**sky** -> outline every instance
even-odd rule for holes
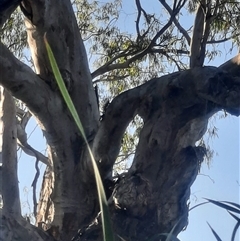
[[[222,201],[221,200],[239,203],[239,187],[240,183],[239,178],[239,145],[240,147],[239,119],[230,115],[224,119],[221,113],[211,118],[209,127],[215,126],[217,129],[217,136],[208,140],[210,146],[215,152],[215,153],[209,165],[205,161],[197,178],[191,189],[190,206],[191,207],[199,203],[204,202],[203,198],[207,198]],[[215,240],[207,224],[207,222],[213,227],[224,241],[230,240],[232,230],[235,224],[235,220],[225,211],[211,204],[207,204],[199,207],[193,210],[189,213],[189,224],[186,230],[178,236],[182,241],[192,241]],[[34,169],[35,157],[30,157],[19,151],[19,184],[23,213],[30,213],[32,205],[32,193],[31,184],[34,178],[35,173]],[[35,148],[44,153],[45,147],[45,141],[41,132],[36,126],[33,118],[27,126],[27,132],[31,134],[28,142]],[[131,1],[124,0],[122,20],[122,27],[129,31],[129,24],[136,16],[134,8],[135,4],[133,0]],[[217,66],[229,59],[231,55],[217,57],[215,61],[207,64]],[[143,0],[143,6],[152,9],[159,7],[158,1],[153,1],[150,5],[148,0]],[[229,45],[226,44],[218,46],[224,51],[229,49]],[[186,24],[192,19],[191,16],[186,16]],[[44,170],[44,165],[40,164],[41,170]],[[209,139],[206,133],[205,140]],[[235,51],[232,56],[238,52]]]
[[[215,153],[209,165],[205,162],[202,166],[201,170],[196,180],[191,189],[190,207],[194,206],[205,201],[203,198],[213,199],[219,201],[229,201],[239,203],[239,143],[239,118],[229,116],[226,118],[220,118],[216,116],[215,120],[212,121],[218,130],[217,133],[218,137],[212,138],[210,141],[210,146],[215,152]],[[183,241],[192,241],[215,240],[208,226],[207,222],[211,225],[223,240],[230,240],[234,225],[236,224],[235,220],[224,210],[212,204],[205,204],[207,205],[200,206],[189,212],[189,225],[186,231],[182,232],[178,237]]]

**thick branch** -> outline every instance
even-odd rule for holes
[[[143,85],[123,93],[114,99],[107,109],[103,120],[100,126],[94,141],[93,148],[96,160],[100,162],[103,169],[104,176],[108,176],[119,152],[122,136],[129,122],[133,119],[136,114],[140,115],[144,121],[151,115],[153,115],[156,108],[164,108],[160,105],[168,96],[173,105],[180,105],[181,109],[186,109],[198,104],[209,106],[208,113],[223,109],[235,115],[239,115],[240,111],[240,106],[239,102],[240,96],[240,90],[239,79],[233,78],[231,74],[225,73],[214,67],[204,67],[175,73],[159,78],[152,79]],[[198,138],[196,135],[189,139],[188,145],[194,145]],[[176,104],[174,99],[176,94]],[[186,143],[183,145],[186,147]]]
[[[199,2],[199,4],[195,20],[191,45],[190,67],[190,68],[203,66],[205,55],[207,42],[210,32],[211,24],[215,16],[218,7],[217,5],[215,9],[213,14],[213,16],[211,12],[212,10],[210,4],[210,2],[203,0]]]
[[[228,72],[234,76],[239,77],[240,75],[240,52],[238,55],[224,63],[225,64],[223,64],[218,67]]]
[[[51,67],[43,40],[43,36],[45,33],[48,41],[51,47],[65,83],[85,129],[86,134],[89,135],[97,125],[99,117],[97,102],[92,83],[92,79],[90,74],[86,52],[79,30],[72,6],[71,1],[67,0],[59,0],[45,1],[24,1],[32,16],[32,18],[28,18],[25,22],[27,28],[28,40],[36,72],[43,79],[48,82],[54,91],[57,89],[55,80],[53,76]]]
[[[201,44],[204,33],[204,28],[205,18],[204,11],[203,7],[201,3],[199,3],[193,29],[193,33],[191,41],[191,46],[190,64],[190,68],[197,67],[201,67],[203,63],[200,63],[200,60]]]
[[[1,122],[0,122],[2,134],[1,132],[1,146],[2,168],[1,172],[3,185],[1,182],[2,187],[3,205],[3,211],[6,213],[11,213],[17,217],[21,217],[20,199],[18,186],[17,165],[17,140],[16,117],[15,104],[13,99],[9,92],[2,87],[0,87],[1,92],[0,95],[1,98],[0,109]]]
[[[25,67],[22,63],[18,62],[8,54],[5,48],[0,59],[0,69],[1,73],[6,71],[1,81],[16,97],[21,99],[36,116],[47,142],[49,159],[53,166],[53,172],[49,176],[45,175],[39,205],[37,222],[50,222],[54,220],[52,224],[57,230],[53,230],[53,236],[63,235],[58,239],[66,240],[71,239],[71,232],[79,228],[81,222],[86,222],[93,214],[95,197],[93,194],[90,199],[86,194],[83,179],[87,179],[87,171],[84,172],[82,167],[88,159],[82,139],[78,130],[60,94],[53,75],[44,43],[43,38],[45,32],[48,41],[51,47],[69,93],[76,108],[87,136],[93,136],[98,128],[99,116],[99,112],[89,69],[85,48],[83,44],[70,0],[34,1],[23,0],[22,10],[26,17],[25,21],[28,37],[28,42],[31,52],[35,70],[38,75],[33,74],[30,68]],[[72,214],[74,217],[71,223],[67,221]],[[88,208],[85,207],[87,198],[89,203]],[[94,188],[89,192],[95,192]],[[49,173],[51,168],[47,167]],[[85,176],[81,175],[81,170]],[[12,68],[12,74],[9,73]],[[30,150],[34,153],[34,149]]]
[[[204,60],[205,58],[206,46],[210,31],[210,29],[213,18],[211,15],[211,9],[208,2],[208,7],[206,7],[205,12],[205,21],[204,32],[201,43],[201,49],[199,55],[199,65],[196,66],[203,66]]]
[[[140,133],[139,141],[132,165],[126,174],[119,180],[109,201],[111,212],[116,233],[123,234],[125,230],[136,230],[133,240],[138,240],[150,233],[163,232],[170,232],[175,224],[174,234],[178,234],[187,224],[188,208],[187,204],[190,194],[190,188],[196,177],[205,152],[204,147],[196,146],[196,142],[201,139],[206,131],[209,117],[220,110],[224,109],[230,113],[239,116],[240,112],[240,78],[234,76],[230,73],[214,67],[201,67],[175,73],[151,80],[141,86],[123,93],[115,98],[107,109],[105,115],[95,139],[93,147],[94,153],[100,163],[101,171],[104,178],[108,177],[119,150],[122,136],[129,121],[137,114],[143,118],[144,125]],[[126,233],[122,238],[126,239],[133,234]],[[148,225],[142,220],[147,220]]]
[[[30,67],[29,67],[14,57],[12,53],[0,42],[0,74],[1,72],[0,84],[6,88],[11,92],[13,96],[23,101],[29,108],[33,113],[39,114],[40,110],[44,114],[42,115],[46,114],[44,106],[48,106],[45,104],[49,104],[49,96],[53,95],[53,93],[44,81],[35,74]]]

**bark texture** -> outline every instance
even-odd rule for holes
[[[1,164],[0,168],[1,180],[1,184],[0,194],[2,194],[4,207],[3,211],[6,213],[10,213],[15,216],[20,216],[21,212],[19,196],[18,184],[17,169],[17,133],[15,104],[13,98],[7,90],[0,86],[0,118],[1,116],[0,126],[1,130],[0,130],[2,138],[1,141],[1,152],[0,150],[1,158]],[[7,183],[9,185],[3,185],[3,183]]]
[[[129,121],[137,114],[143,118],[144,122],[135,156],[130,170],[119,180],[109,201],[115,230],[117,234],[126,240],[144,240],[158,234],[170,232],[175,225],[174,233],[178,234],[188,223],[188,208],[187,204],[190,194],[190,187],[196,178],[202,161],[206,151],[204,147],[194,145],[205,133],[209,117],[223,109],[234,115],[239,116],[240,81],[229,73],[214,67],[205,67],[203,68],[195,68],[187,71],[174,73],[160,78],[152,79],[143,85],[128,91],[115,98],[108,108],[95,139],[97,143],[93,150],[102,156],[97,157],[110,166],[114,163],[116,157],[113,153],[118,153],[117,146],[111,146],[113,139],[116,144],[120,142],[118,132],[123,133]],[[96,240],[90,230],[84,234],[85,240]],[[108,139],[101,139],[98,135],[108,137]],[[109,142],[109,151],[104,150]]]
[[[98,108],[84,46],[78,28],[70,0],[23,0],[22,7],[26,16],[26,28],[28,35],[28,41],[34,62],[35,72],[14,57],[10,51],[1,43],[0,60],[1,84],[15,97],[25,102],[38,122],[47,140],[49,164],[44,175],[36,219],[37,228],[29,224],[19,216],[17,218],[8,213],[4,213],[2,220],[4,240],[56,240],[60,241],[75,240],[102,240],[101,222],[94,222],[99,210],[94,176],[85,144],[67,109],[56,85],[48,59],[43,39],[45,33],[54,53],[62,75],[84,127],[85,132],[99,167],[106,190],[110,191],[108,199],[116,240],[139,241],[149,239],[158,234],[169,232],[175,227],[174,234],[178,234],[188,223],[188,208],[187,203],[190,193],[190,187],[196,178],[205,153],[204,147],[194,145],[205,133],[209,117],[222,109],[233,115],[240,116],[240,97],[239,56],[219,67],[197,67],[150,80],[144,84],[121,94],[112,101],[106,111],[104,118],[100,122]],[[141,116],[144,122],[133,163],[129,171],[120,177],[115,184],[111,179],[111,172],[119,152],[122,138],[128,124],[137,115]]]

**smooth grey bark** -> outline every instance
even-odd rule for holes
[[[45,185],[49,187],[48,192],[41,192],[40,200],[47,200],[50,203],[54,204],[54,215],[52,212],[52,206],[42,206],[40,201],[37,219],[37,223],[43,223],[47,222],[46,218],[52,217],[51,221],[53,227],[57,227],[58,232],[55,232],[55,236],[64,240],[72,236],[84,222],[90,222],[94,213],[93,209],[97,211],[95,188],[91,188],[83,183],[93,183],[94,178],[89,168],[88,155],[86,154],[84,143],[66,107],[55,83],[43,41],[43,37],[45,33],[49,42],[53,49],[62,74],[71,96],[84,126],[85,133],[89,140],[94,137],[98,125],[99,113],[95,94],[93,88],[84,46],[77,25],[70,1],[65,0],[63,1],[22,1],[23,5],[26,11],[31,14],[27,15],[26,24],[28,35],[28,40],[34,62],[36,73],[15,58],[5,46],[1,42],[0,71],[2,74],[0,81],[13,95],[26,103],[32,113],[36,118],[48,142],[49,158],[53,167],[50,174],[52,178],[44,179]],[[71,225],[68,220],[70,216],[73,220]],[[69,227],[70,225],[73,230],[69,233]],[[86,207],[86,203],[89,203],[89,207]],[[92,180],[89,182],[89,175]],[[69,225],[64,225],[66,221]]]
[[[213,14],[212,11],[211,1],[204,0],[200,0],[198,4],[193,31],[193,38],[192,36],[190,47],[191,45],[190,56],[190,68],[198,67],[202,67],[204,63],[206,47],[210,31],[210,26],[214,18],[216,18],[216,14],[217,10],[219,4],[216,4],[215,9]]]
[[[84,46],[76,22],[70,1],[66,0],[45,0],[31,1],[24,0],[23,5],[28,13],[26,23],[29,44],[33,58],[36,73],[15,58],[1,42],[0,60],[1,84],[29,107],[42,129],[48,144],[48,157],[50,164],[45,171],[38,207],[36,228],[29,225],[26,226],[29,231],[24,238],[32,240],[71,240],[73,236],[80,240],[102,240],[100,223],[91,225],[99,210],[94,178],[86,147],[63,101],[55,82],[43,42],[43,37],[45,33],[54,53],[67,87],[83,124],[89,143],[92,148],[107,190],[111,189],[109,203],[116,239],[120,240],[119,236],[129,241],[144,240],[156,234],[170,231],[178,221],[174,234],[178,234],[187,223],[188,209],[186,204],[190,194],[190,186],[194,182],[204,155],[204,147],[195,147],[195,142],[200,139],[205,132],[209,117],[222,109],[239,117],[240,107],[239,101],[240,95],[239,64],[238,59],[228,62],[220,68],[212,67],[201,67],[168,75],[150,80],[143,85],[123,93],[115,98],[107,109],[103,120],[99,122],[99,114]],[[143,119],[144,123],[133,163],[129,171],[114,184],[109,179],[114,162],[119,152],[122,137],[128,124],[138,113]],[[12,216],[4,216],[4,227],[11,227],[7,233],[9,238],[16,230],[24,235],[25,223],[21,218],[15,222]],[[81,232],[77,235],[79,228]]]
[[[15,104],[13,98],[7,90],[0,86],[0,118],[1,152],[1,160],[2,166],[0,166],[1,170],[0,172],[1,176],[1,193],[3,200],[3,213],[9,213],[18,218],[21,214],[20,201],[18,185],[17,169],[17,129]]]

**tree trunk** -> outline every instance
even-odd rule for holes
[[[18,185],[17,170],[17,153],[16,155],[17,147],[17,132],[15,104],[13,98],[7,90],[0,86],[0,112],[1,120],[0,124],[1,130],[1,162],[2,166],[0,167],[2,183],[8,183],[8,185],[1,185],[1,193],[3,197],[4,208],[3,211],[7,213],[10,213],[17,216],[20,216],[21,210],[20,205]]]
[[[144,124],[140,135],[139,142],[131,168],[125,175],[118,180],[112,196],[109,200],[115,232],[125,240],[142,240],[149,239],[162,233],[168,233],[174,228],[174,234],[178,234],[188,224],[188,207],[187,203],[190,195],[190,188],[196,177],[206,152],[205,148],[201,146],[195,146],[196,142],[201,139],[206,131],[209,117],[223,109],[234,115],[239,116],[239,108],[240,86],[239,78],[235,78],[220,69],[212,67],[204,67],[168,75],[160,78],[152,79],[143,85],[128,91],[115,98],[108,108],[96,137],[101,151],[106,143],[112,143],[113,139],[119,144],[118,140],[113,131],[117,129],[125,129],[127,123],[137,114],[143,118]],[[89,228],[82,236],[83,240],[97,240]],[[97,139],[99,133],[112,139],[99,141],[101,138]],[[100,132],[104,125],[108,126],[105,133]]]
[[[209,117],[223,109],[234,115],[239,116],[240,82],[239,76],[234,76],[239,69],[239,62],[230,62],[230,66],[235,66],[234,72],[226,72],[223,68],[201,67],[179,72],[153,79],[138,87],[125,92],[115,98],[108,107],[103,120],[99,121],[99,112],[87,60],[86,53],[78,28],[70,0],[35,1],[25,0],[21,2],[26,14],[26,25],[29,43],[36,73],[14,57],[8,49],[1,43],[0,62],[0,83],[16,97],[26,104],[38,122],[47,140],[49,164],[44,175],[36,219],[37,229],[19,217],[15,220],[11,215],[3,214],[3,225],[6,229],[5,240],[56,240],[60,241],[75,240],[102,240],[101,222],[94,222],[99,210],[94,176],[89,156],[84,142],[64,102],[56,85],[47,55],[43,40],[44,33],[53,51],[68,90],[82,122],[87,137],[99,167],[106,190],[113,190],[108,200],[116,240],[139,241],[149,239],[158,234],[169,232],[173,229],[176,236],[188,223],[188,208],[187,203],[190,193],[190,188],[196,177],[205,153],[204,147],[194,145],[205,133]],[[111,179],[111,172],[119,152],[122,138],[128,124],[138,114],[144,122],[133,163],[129,171],[120,177],[115,184]]]

